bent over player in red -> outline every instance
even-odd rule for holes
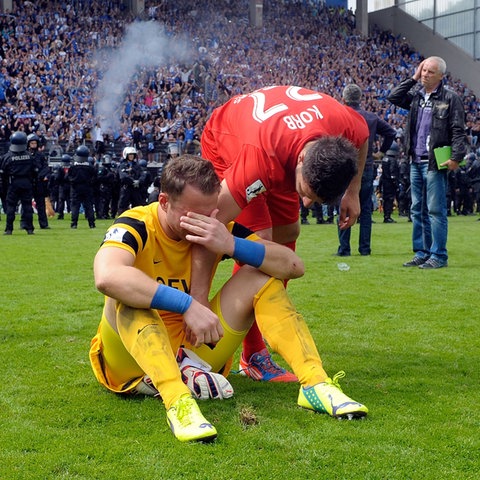
[[[360,213],[359,194],[368,145],[368,127],[363,117],[354,110],[325,94],[296,86],[270,86],[247,94],[234,97],[222,106],[214,110],[204,129],[201,140],[202,156],[211,161],[222,181],[218,219],[226,223],[234,219],[261,237],[287,246],[293,250],[299,233],[299,196],[306,208],[314,203],[336,203],[340,197],[339,227],[343,229],[350,227],[355,223]],[[255,380],[272,381],[297,381],[296,377],[273,362],[255,323],[244,340],[240,366],[241,371]],[[204,270],[194,267],[192,274],[192,296],[207,305],[207,277]],[[193,258],[204,267],[209,252],[196,250]]]

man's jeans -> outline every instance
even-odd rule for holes
[[[361,255],[369,255],[371,251],[372,210],[373,206],[372,198],[373,190],[374,168],[373,166],[366,166],[362,176],[360,194],[360,204],[361,212],[358,220],[359,224],[359,245],[358,250]],[[343,230],[338,229],[339,242],[338,255],[350,255],[351,252],[350,243],[351,228]]]
[[[431,257],[442,263],[446,263],[448,259],[446,246],[448,230],[447,207],[446,195],[447,191],[447,171],[428,171],[428,163],[411,163],[410,170],[411,192],[412,203],[411,208],[411,214],[413,225],[412,240],[414,255],[423,258]]]

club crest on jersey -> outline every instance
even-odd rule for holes
[[[115,241],[122,242],[124,234],[129,232],[124,228],[115,227],[110,229],[109,229],[106,234],[104,240],[104,242],[109,241]]]
[[[258,179],[249,186],[246,189],[246,197],[247,203],[251,201],[254,198],[266,191],[266,189],[264,185],[260,179]]]

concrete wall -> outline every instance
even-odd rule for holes
[[[249,13],[250,25],[254,27],[263,27],[263,0],[250,0],[249,5]]]
[[[433,55],[442,57],[447,62],[447,69],[454,78],[461,79],[470,89],[474,91],[477,97],[480,97],[480,62],[474,60],[462,50],[439,35],[434,33],[428,28],[398,8],[390,8],[370,13],[369,16],[369,23],[370,27],[375,24],[384,30],[390,30],[395,35],[400,35],[406,38],[407,42],[424,57],[433,56]]]
[[[1,12],[6,13],[11,12],[12,10],[13,4],[12,0],[3,0],[0,2]]]

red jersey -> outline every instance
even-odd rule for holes
[[[273,190],[295,192],[295,172],[298,156],[307,142],[326,136],[341,136],[349,140],[359,149],[368,138],[369,134],[368,127],[363,117],[354,110],[338,102],[328,95],[296,86],[274,86],[262,88],[249,94],[234,97],[222,106],[214,110],[204,129],[201,140],[203,157],[211,161],[220,177],[225,179],[232,195],[237,203],[242,209],[259,194]]]

